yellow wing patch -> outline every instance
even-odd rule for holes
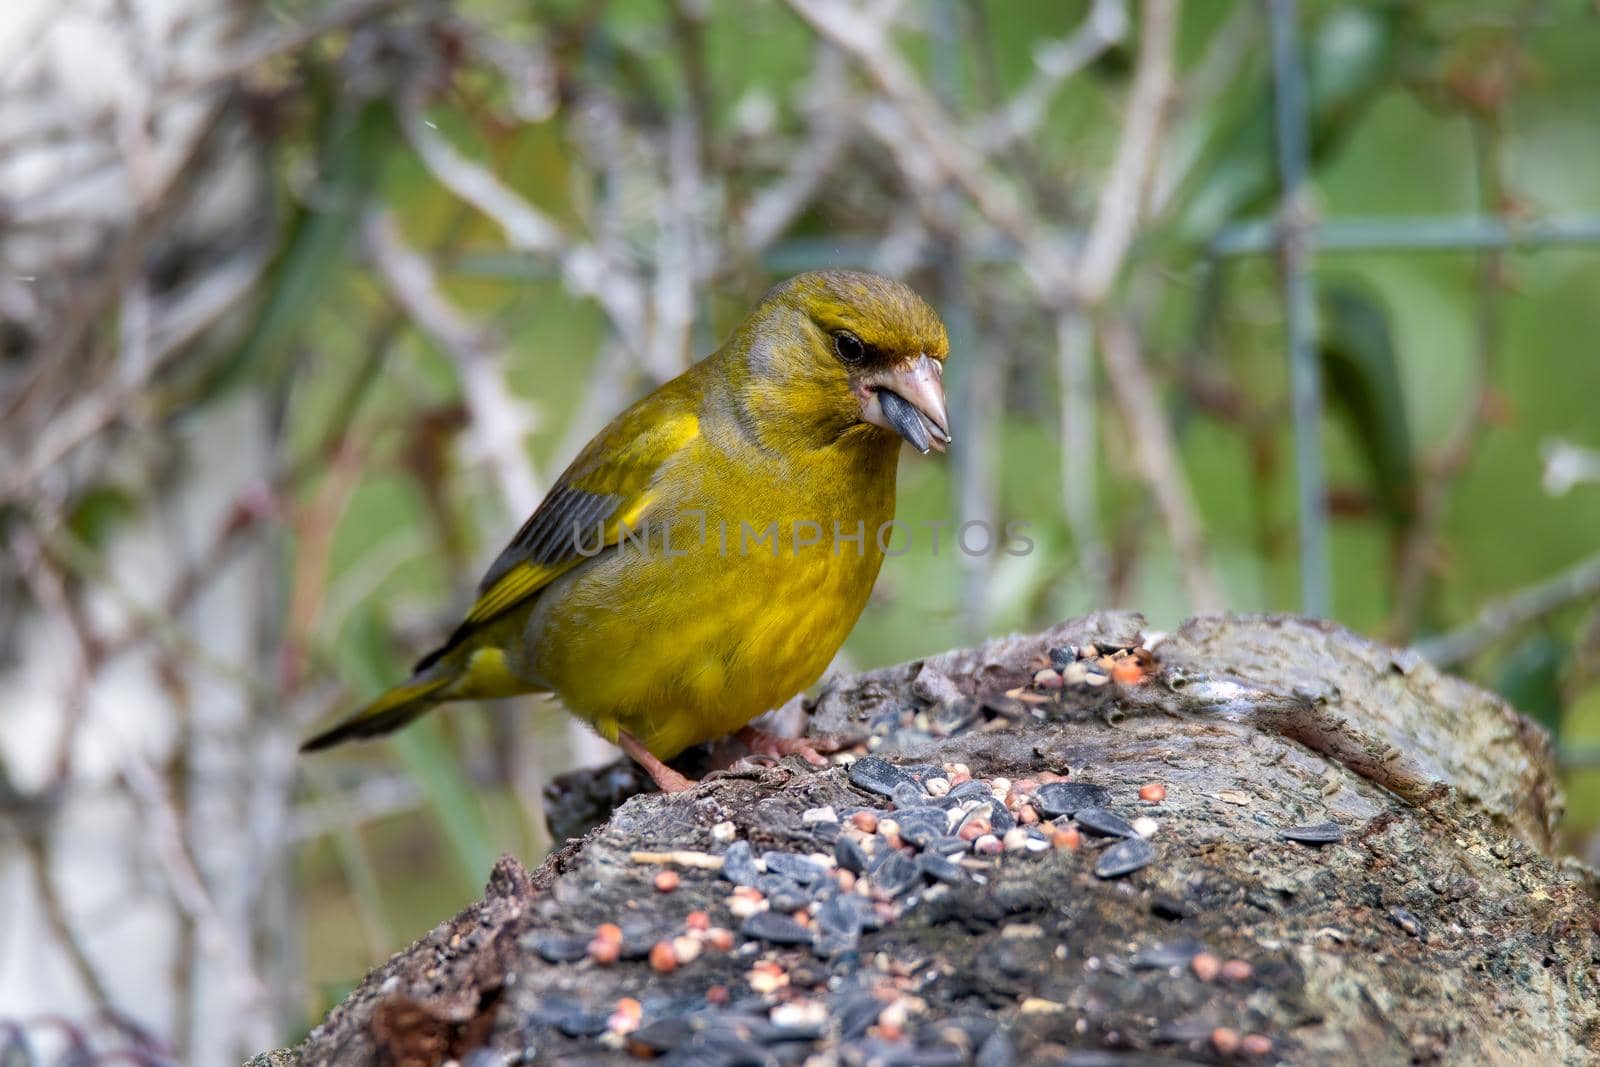
[[[617,544],[623,528],[636,531],[656,496],[648,487],[663,462],[700,437],[699,419],[691,413],[664,420],[620,447],[611,448],[597,463],[581,456],[553,489],[491,572],[507,567],[480,595],[462,625],[473,626],[486,622],[533,595],[556,578],[601,549]],[[598,520],[600,537],[593,538]]]
[[[524,564],[506,573],[476,601],[464,620],[471,625],[494,617],[516,603],[538,591],[566,568]]]

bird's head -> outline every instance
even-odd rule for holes
[[[828,441],[861,437],[882,439],[885,431],[901,436],[922,452],[945,451],[951,438],[942,379],[948,344],[945,329],[934,310],[905,284],[874,274],[841,270],[799,274],[771,290],[735,338],[747,355],[750,399],[757,415],[769,424]]]

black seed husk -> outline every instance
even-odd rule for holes
[[[849,768],[848,777],[852,785],[885,797],[892,797],[896,785],[903,783],[915,785],[915,781],[907,772],[883,759],[875,756],[868,756],[854,762]]]
[[[761,875],[749,843],[741,840],[731,844],[724,854],[721,876],[737,885],[754,887],[757,883]]]
[[[1289,827],[1279,831],[1278,835],[1281,839],[1308,845],[1321,845],[1341,842],[1343,838],[1343,829],[1336,823],[1328,821],[1319,823]]]
[[[833,853],[836,861],[841,868],[859,875],[866,869],[868,858],[864,849],[853,839],[845,835],[840,835],[834,843]]]
[[[1117,878],[1137,871],[1153,862],[1156,856],[1154,847],[1142,838],[1135,836],[1120,841],[1103,852],[1095,864],[1095,876],[1105,879]]]
[[[861,1038],[876,1021],[884,1008],[884,1004],[869,993],[845,994],[836,1000],[835,1015],[841,1038],[850,1042]]]
[[[990,804],[990,822],[993,832],[1002,835],[1017,825],[1015,817],[1006,807],[1002,801],[991,799]]]
[[[948,820],[944,811],[935,807],[927,806],[910,808],[896,812],[894,817],[899,826],[899,832],[904,839],[920,847],[937,838],[946,835]]]
[[[1164,970],[1170,968],[1187,966],[1197,954],[1205,950],[1205,946],[1194,938],[1182,938],[1176,940],[1155,945],[1135,953],[1131,962],[1135,968]]]
[[[957,801],[970,798],[991,796],[991,787],[986,783],[978,780],[972,779],[953,787],[944,799]]]
[[[964,853],[970,850],[971,844],[958,836],[944,835],[932,839],[923,846],[925,852],[939,856],[947,857]]]
[[[813,944],[814,951],[820,956],[830,957],[858,949],[863,928],[860,915],[856,908],[845,902],[851,899],[861,899],[841,895],[824,902],[814,917]]]
[[[928,800],[927,794],[917,785],[908,781],[895,785],[890,796],[897,809],[915,808],[926,804]]]
[[[573,962],[587,957],[589,939],[582,936],[549,935],[538,939],[533,946],[538,955],[548,962],[555,963]]]
[[[555,1020],[555,1026],[564,1035],[574,1038],[586,1038],[595,1037],[603,1033],[608,1029],[609,1013],[605,1012],[577,1010],[565,1013]]]
[[[1103,786],[1081,782],[1051,782],[1040,786],[1034,794],[1033,804],[1043,814],[1049,817],[1070,815],[1083,808],[1104,806],[1111,798],[1110,791]]]
[[[925,875],[934,880],[948,884],[962,884],[969,881],[965,871],[957,864],[941,856],[925,851],[917,857],[916,866]]]
[[[762,877],[757,884],[757,888],[763,893],[772,909],[783,912],[792,912],[808,905],[810,897],[805,888],[798,883],[781,875],[771,874]]]
[[[766,851],[762,858],[768,872],[784,876],[802,885],[808,885],[824,877],[825,871],[821,866],[808,857],[796,854],[777,851]]]
[[[790,917],[771,910],[753,914],[742,923],[740,931],[744,936],[782,945],[809,945],[812,940],[812,932]]]
[[[695,1035],[697,1031],[690,1017],[683,1015],[668,1015],[640,1028],[629,1035],[629,1040],[657,1052],[671,1051],[688,1043]]]
[[[1004,1030],[996,1029],[982,1044],[974,1061],[974,1067],[1015,1067],[1017,1060],[1015,1049]]]
[[[890,896],[898,896],[920,882],[921,876],[915,864],[900,851],[892,851],[873,867],[870,876],[873,885]]]
[[[1131,838],[1138,835],[1129,822],[1116,814],[1100,807],[1086,807],[1078,810],[1072,817],[1075,823],[1083,830],[1096,836]]]

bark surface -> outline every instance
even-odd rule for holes
[[[1331,625],[1292,618],[1201,618],[1159,641],[1143,682],[1031,686],[1036,669],[1083,646],[1132,649],[1142,640],[1138,616],[1100,614],[1020,637],[831,682],[817,700],[811,730],[860,743],[905,772],[918,794],[882,795],[896,776],[873,760],[817,772],[797,760],[714,775],[685,795],[636,794],[532,872],[508,857],[495,868],[485,898],[376,970],[298,1048],[258,1057],[257,1064],[626,1063],[648,1055],[670,1063],[944,1064],[1359,1063],[1581,1064],[1600,1056],[1600,951],[1593,875],[1552,853],[1560,802],[1546,736],[1493,695]],[[1027,829],[1006,839],[1000,810],[987,813],[1007,850],[937,863],[950,843],[915,832],[929,812],[971,806],[941,789],[958,762],[982,782],[1059,776],[1106,790],[1095,810],[1049,820],[1066,794],[1041,787],[1032,804],[1050,848],[1026,845]],[[770,858],[752,872],[744,856],[849,857],[856,811],[903,823],[905,871],[881,828],[861,887],[840,894],[837,872]],[[638,784],[625,766],[567,781],[552,821],[576,827]],[[660,942],[689,946],[693,911],[732,931],[732,951],[701,944],[697,957],[662,973]],[[587,945],[603,922],[621,927],[620,959],[606,966],[587,958]],[[1154,819],[1150,857],[1105,819]],[[767,918],[739,918],[732,878],[750,881]],[[1320,845],[1285,840],[1283,831],[1328,822],[1338,840]],[[653,879],[669,866],[680,878],[675,891],[659,892]],[[1118,854],[1145,864],[1113,878]]]

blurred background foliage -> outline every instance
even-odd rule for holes
[[[1200,606],[1270,612],[1302,609],[1289,370],[1276,220],[1281,209],[1268,4],[1218,1],[1180,7],[1154,145],[1126,198],[1136,221],[1103,295],[1051,275],[1049,255],[1081,269],[1127,135],[1157,4],[949,1],[840,5],[820,0],[475,0],[449,5],[276,3],[267,28],[319,26],[233,73],[265,186],[252,225],[274,236],[254,294],[150,382],[155,432],[243,392],[270,410],[276,451],[238,536],[265,539],[282,565],[274,660],[243,667],[274,692],[288,736],[380,689],[449,628],[486,563],[580,444],[622,406],[715,347],[769,284],[804,268],[850,265],[905,275],[948,317],[956,445],[948,461],[904,464],[901,519],[1027,521],[1037,549],[1023,558],[919,549],[889,561],[840,666],[878,666],[1101,607],[1134,607],[1166,629]],[[1289,73],[1305,80],[1316,351],[1322,374],[1331,617],[1359,632],[1427,648],[1544,723],[1567,751],[1571,843],[1593,858],[1600,813],[1600,483],[1600,136],[1600,15],[1588,1],[1448,0],[1360,4],[1305,0]],[[554,706],[532,701],[434,716],[389,742],[303,763],[285,838],[300,964],[286,1016],[311,1020],[372,965],[476,894],[495,853],[541,854],[541,783],[571,764],[573,735]],[[85,572],[145,490],[87,466],[36,507],[13,507],[9,522],[58,511],[49,557]],[[1162,504],[1141,451],[1167,441],[1190,506]],[[1011,205],[1040,250],[1021,249],[992,206]],[[1534,586],[1528,612],[1481,615]],[[1182,552],[1184,514],[1196,523],[1204,555]],[[934,136],[917,126],[920,106],[937,108]],[[1099,358],[1074,389],[1083,344]]]

